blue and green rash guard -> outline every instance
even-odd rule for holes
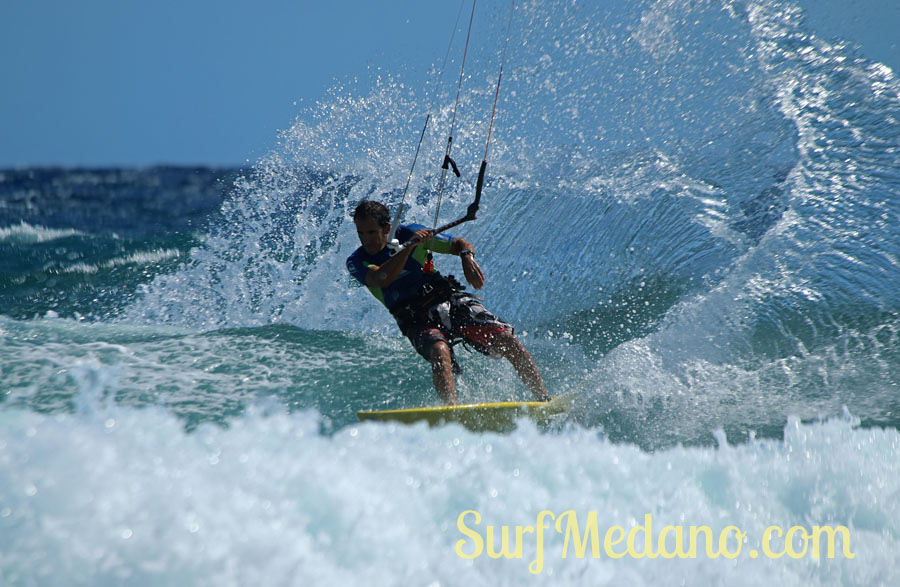
[[[425,275],[422,270],[426,261],[427,249],[420,244],[411,253],[403,269],[394,282],[386,287],[365,287],[391,311],[399,302],[414,295],[425,282]],[[369,255],[361,245],[346,261],[347,267],[352,276],[365,286],[366,275],[371,265],[380,266],[390,258],[390,250],[387,246],[375,255]],[[453,237],[446,234],[435,235],[431,248],[436,253],[449,254]],[[426,227],[418,224],[400,225],[396,232],[396,237],[402,244],[412,238],[415,232]]]

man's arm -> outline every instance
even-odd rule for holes
[[[404,249],[389,259],[379,266],[374,265],[370,266],[365,276],[365,284],[370,287],[384,288],[389,286],[395,281],[402,271],[410,255],[417,245],[433,237],[433,232],[430,230],[422,229],[415,233],[413,239],[416,243]]]
[[[481,289],[484,285],[485,281],[485,277],[482,270],[475,259],[475,254],[474,247],[466,238],[458,237],[451,242],[450,252],[455,255],[460,256],[464,275],[467,281],[476,289]]]

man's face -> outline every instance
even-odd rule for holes
[[[364,218],[355,222],[360,242],[366,252],[371,255],[374,255],[381,251],[387,244],[387,238],[390,231],[390,226],[381,226],[374,218]]]

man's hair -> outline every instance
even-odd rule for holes
[[[381,227],[390,226],[391,222],[388,208],[379,202],[368,200],[363,200],[358,204],[353,213],[353,218],[354,222],[370,218],[376,220]]]

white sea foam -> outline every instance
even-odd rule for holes
[[[71,273],[79,273],[92,274],[104,270],[111,269],[115,267],[135,264],[138,265],[148,265],[171,259],[177,258],[181,255],[181,251],[174,249],[157,249],[138,252],[125,256],[113,258],[98,264],[83,263],[77,263],[64,268],[62,272]]]
[[[454,426],[435,429],[377,424],[351,426],[330,437],[319,435],[314,411],[288,415],[260,410],[231,422],[228,428],[209,426],[186,434],[180,421],[162,410],[107,406],[73,415],[46,415],[9,409],[0,413],[0,576],[8,584],[139,585],[357,584],[402,585],[516,584],[525,580],[547,585],[696,584],[864,585],[896,583],[900,529],[898,452],[900,435],[896,430],[859,429],[848,419],[816,424],[788,423],[784,441],[759,441],[717,448],[673,448],[648,455],[629,445],[614,445],[583,429],[548,436],[525,424],[510,436],[476,435]],[[601,558],[562,556],[563,538],[548,525],[540,575],[528,570],[538,551],[533,539],[525,543],[521,558],[460,558],[454,549],[462,538],[457,517],[469,509],[483,516],[479,527],[470,516],[466,525],[484,536],[487,525],[534,526],[538,512],[575,510],[583,522],[596,510],[601,534]],[[696,558],[611,560],[603,554],[602,532],[617,525],[627,529],[643,524],[650,513],[657,532],[665,525],[709,525],[716,534],[730,524],[747,533],[739,559],[709,559],[701,545]],[[770,525],[782,527],[824,525],[847,527],[853,559],[845,558],[840,541],[835,559],[750,557]],[[473,552],[470,540],[462,552]]]
[[[34,226],[23,221],[18,224],[0,228],[0,242],[13,242],[21,244],[25,244],[46,242],[77,235],[84,234],[76,229],[55,229],[42,226]]]

